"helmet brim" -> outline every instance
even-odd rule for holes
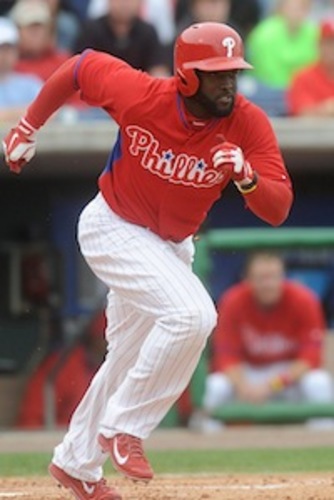
[[[225,58],[220,57],[211,58],[202,60],[187,62],[182,65],[186,69],[197,69],[201,71],[225,71],[243,69],[253,69],[253,66],[248,63],[241,57]]]

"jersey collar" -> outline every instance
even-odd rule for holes
[[[186,109],[181,96],[179,92],[177,92],[177,106],[178,114],[180,118],[181,122],[185,128],[191,131],[197,131],[199,132],[205,129],[208,130],[212,128],[220,118],[213,118],[206,120],[202,120],[195,117],[190,114]]]

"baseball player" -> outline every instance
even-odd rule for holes
[[[223,294],[218,303],[218,323],[212,338],[213,370],[207,379],[203,402],[204,410],[194,413],[189,423],[193,429],[205,432],[213,432],[221,428],[220,422],[208,418],[219,406],[234,399],[245,402],[257,404],[272,400],[303,401],[314,403],[332,403],[334,394],[332,378],[323,365],[325,321],[320,301],[311,290],[302,284],[289,280],[285,276],[284,262],[279,255],[267,251],[255,253],[248,258],[243,281],[234,285]],[[308,421],[308,425],[317,428],[333,427],[333,419],[316,418]]]
[[[55,451],[49,470],[59,483],[68,488],[79,499],[121,499],[120,494],[105,484],[102,467],[108,455],[117,470],[131,479],[149,481],[154,475],[141,443],[159,423],[188,384],[208,338],[216,323],[216,310],[206,290],[192,271],[193,249],[192,239],[210,208],[230,182],[234,183],[247,208],[272,225],[280,225],[287,217],[293,198],[290,182],[269,121],[263,112],[236,92],[237,71],[251,67],[243,58],[243,43],[237,32],[224,24],[204,23],[190,26],[177,39],[175,49],[175,76],[168,79],[158,79],[131,68],[124,62],[106,54],[88,50],[70,59],[47,81],[25,116],[4,140],[5,157],[10,169],[18,173],[35,152],[35,134],[55,110],[79,89],[85,103],[103,108],[119,125],[118,137],[99,181],[99,192],[83,211],[79,219],[78,238],[82,253],[95,274],[109,287],[106,337],[109,345],[106,358],[74,414],[67,435]]]

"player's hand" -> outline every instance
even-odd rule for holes
[[[33,158],[36,150],[36,143],[34,137],[36,131],[23,117],[16,127],[12,128],[2,142],[3,149],[6,163],[11,171],[16,173],[20,173],[25,164]]]
[[[238,399],[244,402],[255,404],[259,404],[263,403],[268,400],[272,393],[271,389],[268,384],[250,384],[246,383],[241,385],[237,388],[237,395]]]
[[[216,146],[211,150],[212,156],[212,161],[215,168],[221,167],[224,173],[229,176],[235,182],[239,184],[250,183],[254,177],[254,172],[251,166],[245,159],[241,148],[234,144],[226,141]]]

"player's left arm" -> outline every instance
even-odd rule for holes
[[[290,179],[285,167],[274,132],[268,119],[262,110],[254,106],[251,113],[244,117],[250,121],[246,124],[239,124],[244,130],[242,144],[233,144],[229,142],[224,142],[214,148],[212,153],[213,166],[227,169],[231,178],[244,198],[247,206],[255,215],[274,226],[282,224],[289,214],[293,199],[293,194]]]
[[[31,160],[35,153],[36,147],[36,133],[52,115],[56,111],[72,96],[80,90],[81,99],[88,104],[106,109],[113,118],[118,121],[131,102],[134,95],[138,96],[143,87],[142,82],[147,80],[148,75],[134,69],[124,62],[108,54],[87,49],[83,54],[73,56],[57,69],[44,84],[41,90],[29,107],[25,115],[3,140],[3,148],[7,164],[12,171],[20,173],[24,165]]]

